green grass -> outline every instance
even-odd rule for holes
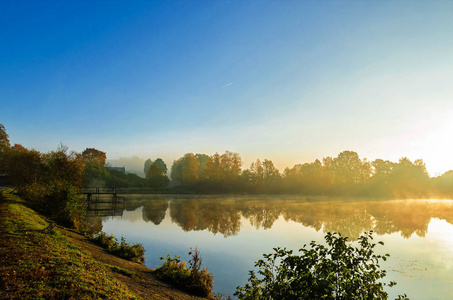
[[[2,192],[3,199],[7,201],[5,214],[0,229],[1,237],[0,246],[0,254],[2,258],[0,265],[0,298],[7,299],[138,299],[135,295],[128,291],[127,287],[108,274],[113,271],[130,276],[134,276],[121,268],[107,266],[98,262],[85,252],[73,244],[57,230],[43,231],[49,224],[32,210],[25,206],[24,202],[16,196]]]
[[[137,274],[126,269],[116,266],[111,265],[107,265],[112,271],[132,278],[137,278],[138,276]]]

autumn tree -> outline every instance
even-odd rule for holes
[[[81,156],[85,164],[85,185],[89,186],[90,185],[98,185],[100,181],[104,182],[108,180],[109,174],[108,170],[104,167],[106,159],[106,153],[97,149],[93,148],[87,148],[82,152]]]
[[[242,161],[242,160],[239,154],[234,152],[226,151],[221,157],[221,163],[222,171],[224,175],[224,179],[228,185],[236,181],[239,177],[241,173]]]
[[[61,184],[71,184],[74,188],[78,190],[83,187],[83,173],[85,166],[84,162],[84,158],[78,153],[74,151],[70,152],[66,150],[59,150],[55,151],[52,151],[44,155],[44,160],[47,166],[50,171],[49,178],[53,184],[57,184],[57,182],[61,182]]]
[[[190,184],[194,184],[198,180],[198,176],[197,172],[199,163],[198,162],[198,161],[193,153],[189,153],[184,156],[182,167],[182,179],[184,183]]]
[[[10,144],[9,140],[9,136],[6,132],[6,130],[3,124],[0,124],[0,155],[4,152],[11,147]]]
[[[151,165],[146,176],[147,180],[148,179],[149,186],[155,189],[162,189],[168,186],[169,182],[168,178],[157,165],[153,164],[154,165]]]
[[[40,211],[61,223],[71,226],[79,227],[85,215],[86,210],[84,201],[80,198],[78,194],[83,183],[85,164],[84,160],[80,154],[73,152],[69,152],[63,148],[43,154],[35,150],[30,150],[17,144],[5,153],[5,168],[13,185],[17,187],[23,198],[29,201],[37,207]]]
[[[256,192],[274,192],[277,190],[277,186],[280,182],[281,176],[279,170],[274,166],[272,161],[266,159],[262,162],[258,159],[252,163],[248,171],[243,173],[243,177],[248,176],[250,181]]]
[[[16,186],[21,193],[26,193],[30,188],[30,187],[39,185],[43,187],[47,172],[44,162],[43,155],[39,152],[35,150],[29,150],[19,144],[16,144],[3,154],[3,166],[9,177],[9,179],[14,186]]]
[[[99,166],[103,166],[105,165],[106,157],[106,153],[102,151],[98,150],[94,148],[87,148],[82,152],[82,156],[86,163],[94,164]]]
[[[238,153],[234,153],[227,150],[224,154],[220,155],[216,153],[208,158],[205,165],[203,169],[202,178],[206,184],[210,186],[210,189],[218,191],[225,191],[234,189],[239,181],[241,173],[242,160]]]
[[[172,167],[171,177],[174,181],[184,185],[190,185],[195,184],[198,180],[198,167],[199,163],[196,157],[193,153],[187,153],[182,157],[174,161]]]
[[[197,174],[200,179],[205,177],[205,169],[207,162],[209,159],[210,158],[209,155],[197,153],[195,156],[199,164],[198,166],[197,173]]]
[[[9,137],[3,124],[0,124],[0,173],[3,173],[4,169],[3,163],[3,157],[5,152],[10,149],[11,145],[10,147]]]
[[[210,156],[207,161],[205,167],[204,171],[203,176],[206,181],[208,181],[216,183],[220,183],[224,178],[224,176],[221,163],[221,158],[219,154],[215,153],[215,154]]]
[[[43,158],[47,169],[46,183],[50,192],[47,197],[46,206],[46,213],[59,222],[68,226],[77,228],[81,228],[86,212],[86,202],[79,196],[80,190],[83,186],[84,182],[85,161],[82,155],[73,151],[69,152],[66,148],[44,154]]]

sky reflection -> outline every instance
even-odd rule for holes
[[[390,253],[390,260],[381,264],[389,272],[386,281],[394,280],[398,282],[397,286],[389,290],[391,298],[404,292],[412,299],[445,299],[453,297],[451,289],[453,274],[453,201],[436,201],[432,200],[410,201],[372,201],[311,199],[282,199],[272,200],[267,197],[233,198],[204,197],[200,199],[177,197],[156,197],[148,196],[128,196],[128,203],[122,217],[106,217],[103,221],[103,231],[126,237],[129,241],[142,243],[146,250],[146,265],[153,268],[160,264],[159,257],[170,255],[180,255],[183,260],[187,260],[190,247],[198,247],[201,253],[204,265],[214,274],[215,290],[227,294],[234,292],[236,286],[243,284],[247,278],[247,271],[253,268],[255,261],[261,258],[263,253],[270,253],[274,247],[278,246],[296,250],[313,240],[321,242],[326,231],[337,231],[355,240],[363,231],[374,230],[377,234],[376,241],[383,240],[386,246],[377,249],[383,253]]]

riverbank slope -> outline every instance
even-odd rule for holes
[[[190,299],[197,300],[202,298],[189,295],[157,280],[150,269],[142,265],[125,260],[107,253],[100,247],[93,244],[83,236],[67,228],[55,225],[44,218],[28,207],[22,199],[5,191],[0,191],[0,255],[2,259],[0,263],[0,299],[96,299],[100,298],[115,299]]]

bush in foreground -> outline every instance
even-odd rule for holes
[[[178,255],[173,258],[168,254],[166,258],[162,257],[160,259],[165,261],[160,267],[156,269],[155,273],[160,280],[167,282],[177,287],[182,290],[204,297],[212,297],[213,282],[213,278],[212,274],[208,272],[207,268],[202,268],[202,260],[197,249],[192,250],[189,253],[192,257],[189,263],[189,267],[186,266],[186,262],[180,261]]]
[[[254,271],[250,271],[250,277],[244,287],[238,287],[234,295],[241,299],[365,299],[388,299],[388,293],[384,291],[384,286],[394,287],[396,282],[384,283],[379,280],[386,276],[386,271],[379,268],[379,260],[385,260],[390,254],[380,255],[373,254],[374,249],[377,244],[372,243],[372,232],[366,233],[358,239],[359,248],[347,243],[347,238],[342,236],[338,233],[329,233],[325,237],[327,247],[312,241],[308,250],[305,245],[300,251],[302,255],[293,255],[293,251],[280,248],[274,248],[274,253],[263,255],[266,260],[260,260],[254,265],[259,268],[258,274],[263,278],[258,278]],[[405,295],[397,299],[407,299]],[[383,245],[383,242],[377,243]]]

